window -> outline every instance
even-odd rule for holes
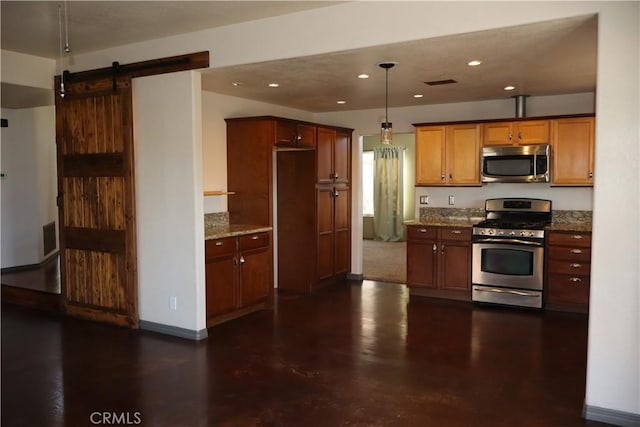
[[[363,212],[363,216],[374,216],[374,202],[373,198],[374,194],[374,155],[373,151],[363,151],[362,172],[362,182]]]

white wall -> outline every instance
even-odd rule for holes
[[[639,104],[640,84],[640,2],[626,2],[603,8],[599,16],[598,35],[598,54],[596,144],[595,154],[593,240],[586,404],[593,406],[640,414],[640,212],[638,200],[640,193],[640,108]]]
[[[307,121],[313,120],[313,115],[309,112],[241,98],[204,91],[202,95],[203,141],[203,186],[206,191],[215,190],[227,191],[226,135],[226,125],[225,118],[268,115],[285,117]],[[227,208],[227,196],[207,196],[204,201],[205,213],[218,212],[225,212]]]
[[[2,117],[8,119],[8,127],[1,129],[1,170],[6,176],[0,180],[1,188],[1,201],[0,208],[1,222],[0,243],[2,248],[1,267],[6,268],[40,263],[48,254],[44,254],[42,226],[57,220],[56,193],[55,113],[53,106],[23,109],[2,109]]]
[[[133,79],[134,109],[135,179],[139,303],[139,320],[198,331],[205,329],[204,231],[202,168],[201,80],[199,72],[188,71],[184,72]],[[177,310],[170,310],[170,297],[177,297]]]
[[[23,86],[46,88],[48,89],[53,88],[53,77],[56,72],[56,61],[48,58],[44,58],[5,50],[1,50],[1,60],[2,64],[1,71],[1,82],[6,83]]]

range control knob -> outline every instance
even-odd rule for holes
[[[516,234],[516,232],[514,231],[512,231],[510,232],[509,233],[510,236],[515,236]]]
[[[495,234],[495,231],[492,229],[488,231],[488,234],[493,235]]]

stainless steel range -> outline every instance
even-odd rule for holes
[[[472,300],[478,302],[537,308],[542,308],[543,303],[544,265],[544,250],[545,226],[551,222],[551,200],[519,198],[487,199],[485,203],[486,220],[473,226],[472,251]]]

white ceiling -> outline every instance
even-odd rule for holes
[[[216,92],[316,112],[384,107],[384,71],[376,65],[384,61],[396,61],[399,65],[389,71],[389,107],[507,98],[519,94],[537,96],[595,91],[597,19],[594,15],[472,33],[261,63],[209,69],[203,72],[203,89]],[[280,1],[203,1],[83,2],[69,1],[68,7],[70,44],[75,54],[124,44],[311,9],[331,5],[337,2]],[[3,49],[53,58],[59,57],[58,2],[15,2],[2,0],[1,5],[1,43]],[[16,89],[2,85],[2,106],[12,108],[7,103],[25,101],[28,97],[13,96]],[[455,79],[456,84],[429,87],[424,81]],[[483,63],[478,67],[469,67],[465,64],[472,59],[480,59]],[[502,89],[510,83],[517,89],[509,93]],[[370,79],[357,79],[359,73],[369,73]],[[266,86],[271,82],[279,83],[277,90]],[[420,93],[425,97],[416,100],[412,95]],[[337,100],[347,101],[345,105],[336,105]]]

